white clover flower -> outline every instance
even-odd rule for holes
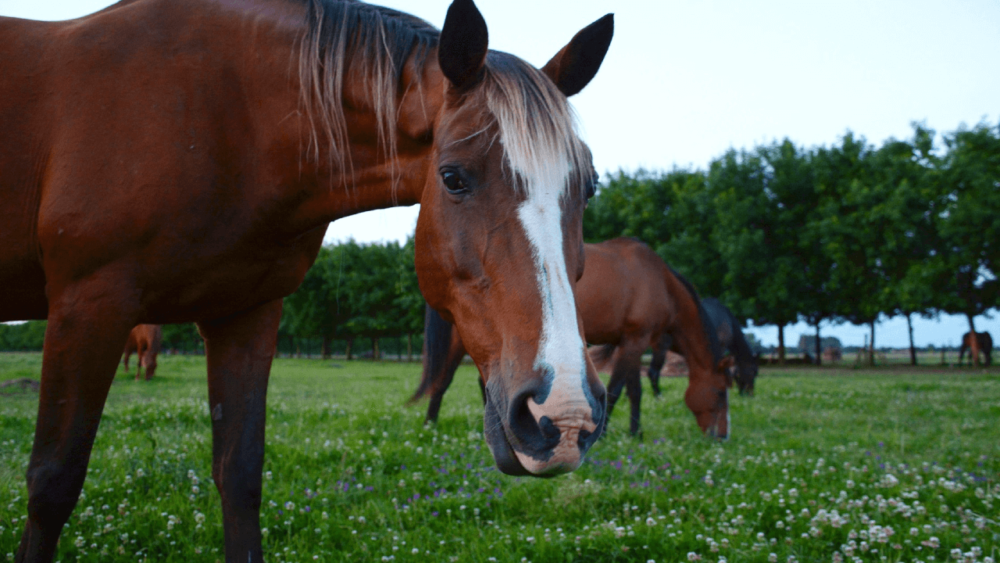
[[[687,555],[687,559],[690,561],[696,561],[701,560],[701,556],[698,554],[694,552],[688,552]]]
[[[778,559],[777,554],[772,552],[770,553],[769,554],[768,559],[769,563],[777,563]]]
[[[82,536],[78,536],[75,538],[74,545],[78,548],[83,548],[85,544],[85,540]]]
[[[291,511],[295,509],[295,505],[292,501],[287,501],[284,505],[284,509]]]
[[[269,529],[265,527],[261,529],[261,533],[263,537],[267,537],[269,533]]]
[[[647,517],[646,521],[646,525],[651,527],[657,524],[655,519],[651,517]]]
[[[266,471],[264,475],[267,480],[271,480],[273,479],[273,475],[271,471]]]

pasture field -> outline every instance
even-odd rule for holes
[[[798,562],[1000,561],[1000,371],[884,368],[875,370],[762,370],[756,398],[731,397],[732,438],[723,444],[703,438],[682,401],[686,380],[664,379],[664,397],[655,400],[645,387],[642,442],[627,435],[627,405],[617,408],[606,433],[578,472],[552,479],[510,478],[497,472],[482,437],[482,412],[474,367],[463,364],[444,403],[437,428],[421,426],[425,404],[404,406],[420,374],[418,364],[279,359],[275,363],[270,387],[262,522],[269,561],[598,562],[613,561]],[[113,387],[97,439],[83,496],[63,533],[58,561],[214,562],[222,559],[221,509],[210,475],[211,451],[204,357],[162,356],[155,380],[137,383],[122,371]],[[0,396],[0,562],[14,557],[26,511],[24,472],[30,451],[37,396],[27,391]],[[0,380],[38,376],[40,354],[0,354]]]

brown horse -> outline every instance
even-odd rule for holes
[[[985,365],[990,367],[992,360],[992,355],[993,341],[989,332],[976,332],[976,342],[979,352],[985,356]],[[972,332],[968,332],[963,335],[958,364],[961,366],[963,361],[964,355],[968,349],[970,352],[970,365],[975,363],[972,353]]]
[[[132,353],[137,353],[136,381],[140,381],[141,369],[146,368],[145,380],[150,380],[154,377],[157,364],[157,356],[160,350],[162,338],[162,329],[160,325],[142,324],[133,328],[128,337],[125,348],[123,361],[126,372],[129,368],[129,360]]]
[[[416,238],[416,271],[425,298],[461,330],[473,358],[489,380],[485,433],[500,469],[513,474],[552,474],[577,468],[603,426],[605,393],[585,354],[572,292],[583,269],[582,213],[594,186],[590,152],[578,136],[567,99],[594,78],[610,43],[614,25],[610,14],[581,31],[540,71],[512,55],[488,50],[486,23],[471,0],[454,0],[441,32],[407,14],[350,0],[127,0],[89,16],[64,23],[0,19],[0,320],[48,318],[36,433],[28,470],[28,514],[16,561],[51,561],[62,529],[77,502],[99,421],[128,333],[134,325],[196,321],[205,340],[213,437],[213,477],[222,498],[226,561],[254,562],[262,559],[259,514],[267,384],[284,297],[295,290],[316,257],[329,222],[364,210],[421,203]]]
[[[603,345],[598,354],[613,361],[612,375],[607,389],[609,414],[624,386],[631,403],[630,432],[639,433],[641,390],[640,380],[641,356],[648,347],[654,347],[654,359],[650,371],[658,374],[669,347],[686,357],[689,367],[689,385],[684,398],[702,430],[714,436],[726,437],[729,432],[727,372],[733,361],[731,357],[724,358],[712,323],[696,291],[688,281],[675,272],[644,243],[628,238],[619,238],[596,244],[585,244],[586,268],[577,285],[576,298],[588,343]],[[465,354],[464,340],[428,307],[425,323],[425,352],[422,379],[413,401],[427,394],[431,395],[426,421],[436,421],[444,393],[453,380],[455,371]]]

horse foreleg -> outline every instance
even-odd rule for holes
[[[630,431],[633,435],[638,434],[641,393],[641,356],[647,339],[638,339],[642,344],[631,342],[624,342],[620,344],[615,352],[611,378],[607,388],[608,418],[610,418],[613,408],[621,393],[622,388],[625,387],[631,404]]]
[[[145,380],[147,381],[151,380],[154,376],[157,365],[156,354],[154,347],[151,344],[147,349],[142,361],[143,365],[145,368]]]
[[[630,424],[630,433],[634,436],[640,436],[640,418],[642,390],[641,379],[641,369],[637,369],[626,380],[626,391],[628,395],[631,409]],[[638,363],[641,367],[641,357]]]
[[[145,351],[143,345],[140,343],[137,347],[137,365],[135,378],[136,382],[141,380],[141,373],[144,363],[144,359]]]
[[[87,466],[103,409],[131,324],[117,299],[108,299],[106,287],[72,287],[51,299],[45,339],[38,412],[33,446],[27,472],[28,498],[28,516],[16,558],[18,562],[50,562],[55,554],[60,533],[76,504],[86,476]]]
[[[282,308],[280,299],[224,319],[198,324],[204,340],[208,366],[209,404],[212,422],[213,446],[213,477],[222,502],[226,561],[244,563],[263,561],[259,515],[262,491],[262,475],[264,452],[266,395],[268,381]]]
[[[437,378],[432,390],[425,422],[437,422],[443,396],[452,383],[456,372],[466,354],[466,350],[457,335],[457,331],[453,326],[452,331],[452,340],[447,358],[441,375]],[[480,377],[480,386],[483,393],[483,399],[485,405],[485,387]]]
[[[661,372],[666,359],[667,351],[670,346],[662,341],[653,348],[653,354],[648,373],[654,397],[659,397],[661,393],[659,382]]]

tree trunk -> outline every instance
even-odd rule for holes
[[[372,340],[373,357],[373,361],[377,361],[380,360],[379,339],[374,337],[370,340]]]
[[[974,324],[974,319],[972,315],[967,314],[967,317],[969,324],[971,336],[970,349],[972,356],[972,364],[976,367],[980,367],[979,353],[978,336]]]
[[[346,343],[346,360],[350,361],[353,357],[352,354],[352,350],[353,338],[347,338]]]
[[[324,334],[322,341],[322,359],[327,360],[330,356],[330,337]]]
[[[815,363],[817,366],[822,365],[821,347],[820,326],[819,320],[816,324],[816,331],[815,354],[816,354]]]
[[[779,363],[780,367],[785,365],[785,354],[784,331],[784,326],[779,323],[778,330],[778,343]]]
[[[413,362],[412,353],[412,333],[407,333],[407,362]]]
[[[871,337],[870,341],[869,360],[869,365],[874,367],[875,363],[875,322],[873,319],[870,323]]]
[[[912,317],[911,319],[912,314],[909,313],[906,315],[908,326],[910,349],[910,353],[911,365],[915,366],[918,364],[917,359],[913,336]]]

